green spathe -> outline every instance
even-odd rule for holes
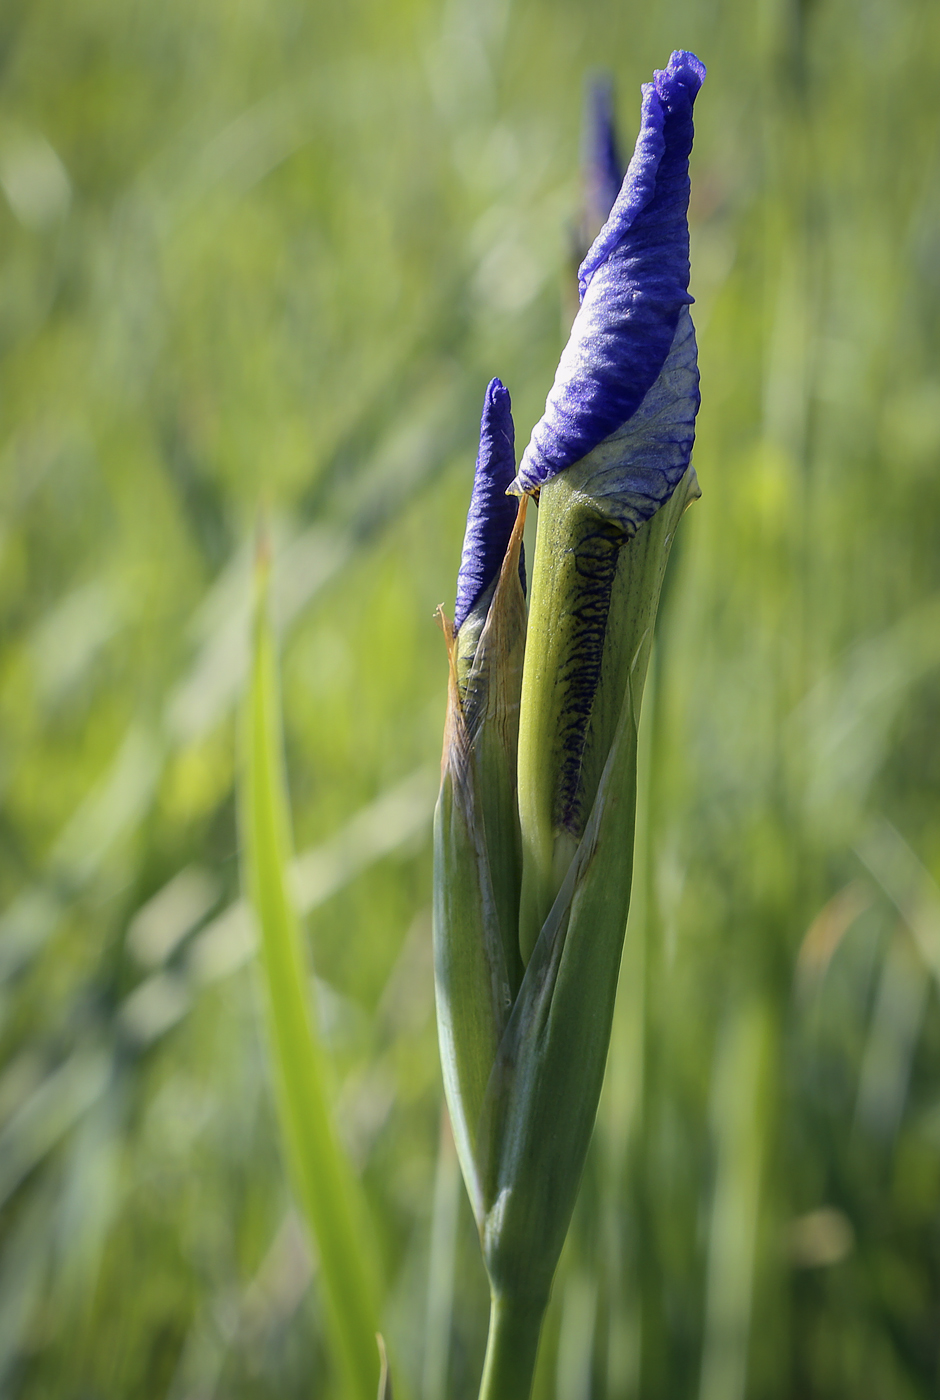
[[[493,1288],[505,1292],[547,1292],[572,1212],[604,1073],[631,884],[636,782],[636,738],[639,707],[663,575],[678,518],[699,490],[691,469],[670,502],[621,550],[612,597],[608,639],[592,740],[598,748],[610,738],[589,816],[534,945],[490,1081],[481,1140],[487,1149],[485,1251]],[[563,474],[550,484],[554,495],[543,503],[539,529],[551,538],[566,530],[577,535],[584,516],[575,485]],[[552,754],[536,775],[552,794]],[[530,614],[529,655],[538,643],[538,617]],[[554,553],[563,573],[571,553]],[[564,625],[552,634],[557,646],[564,646]],[[554,707],[547,705],[541,722],[551,725]],[[532,721],[525,708],[524,682],[523,723]],[[619,714],[612,715],[619,686]],[[563,687],[548,691],[556,701]]]
[[[441,794],[435,821],[435,961],[442,1064],[461,1163],[479,1229],[492,1292],[491,1326],[480,1400],[523,1400],[530,1386],[541,1322],[576,1197],[604,1074],[631,884],[635,813],[637,721],[662,581],[678,519],[699,490],[691,468],[668,503],[630,539],[589,493],[577,464],[542,489],[528,631],[512,544],[476,645],[461,656],[447,628],[452,675]],[[518,734],[518,794],[513,782]]]
[[[634,720],[638,719],[660,591],[676,525],[687,505],[700,494],[694,470],[689,468],[670,500],[631,539],[588,488],[590,458],[551,480],[541,492],[522,695],[518,761],[519,807],[524,859],[519,943],[524,962],[529,958],[584,832],[621,718],[628,685],[633,697]]]
[[[442,786],[435,814],[434,955],[439,1038],[445,1089],[461,1166],[478,1224],[483,1224],[483,1203],[478,1134],[489,1079],[522,975],[518,944],[518,894],[521,876],[521,848],[516,798],[516,757],[526,618],[518,567],[525,513],[523,502],[494,593],[484,604],[485,619],[468,619],[477,639],[470,652],[460,648],[446,619],[443,623],[450,661],[448,713],[442,763]]]

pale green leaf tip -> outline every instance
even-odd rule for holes
[[[376,1341],[378,1349],[380,1362],[380,1372],[377,1396],[377,1400],[393,1400],[393,1393],[391,1376],[384,1339],[381,1333],[376,1333]]]

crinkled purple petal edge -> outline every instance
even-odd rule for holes
[[[663,134],[667,106],[687,93],[690,108],[706,75],[706,68],[695,55],[686,51],[674,51],[665,70],[655,70],[652,83],[642,84],[641,126],[634,153],[607,220],[579,268],[579,292],[582,300],[594,273],[625,237],[638,215],[654,197],[658,167],[665,150]]]
[[[706,70],[694,55],[679,51],[643,90],[643,118],[635,152],[609,219],[581,267],[585,296],[560,362],[542,419],[536,425],[512,488],[518,494],[535,491],[549,479],[586,455],[634,414],[661,371],[674,337],[681,307],[690,303],[687,212],[689,193],[688,160],[692,142],[692,107]]]

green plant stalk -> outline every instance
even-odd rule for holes
[[[380,1375],[374,1283],[356,1196],[358,1184],[336,1138],[328,1099],[326,1066],[309,993],[310,979],[299,923],[287,888],[285,874],[292,846],[283,751],[275,649],[267,608],[266,565],[258,565],[256,610],[246,723],[241,812],[243,855],[249,893],[258,924],[265,1011],[277,1108],[293,1182],[319,1259],[329,1330],[346,1394],[356,1400],[374,1400]]]
[[[494,1292],[491,1298],[489,1330],[479,1400],[524,1400],[530,1393],[535,1367],[541,1328],[547,1301],[530,1302],[522,1301]]]

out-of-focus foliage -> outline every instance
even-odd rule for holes
[[[289,1204],[261,1047],[250,928],[239,900],[233,785],[235,704],[246,675],[250,534],[260,500],[272,519],[300,904],[307,912],[320,1013],[333,1053],[338,1121],[367,1190],[386,1289],[383,1322],[401,1395],[472,1397],[485,1332],[485,1279],[441,1118],[429,957],[429,826],[447,676],[432,608],[452,596],[483,386],[496,373],[511,387],[521,438],[540,412],[570,312],[582,74],[613,65],[622,109],[674,46],[695,49],[708,65],[693,159],[693,270],[704,392],[695,462],[704,491],[673,554],[646,714],[637,889],[599,1128],[546,1327],[539,1400],[925,1397],[935,1393],[940,1325],[940,266],[940,11],[927,0],[665,0],[656,6],[528,0],[129,3],[13,1],[0,14],[0,792],[0,1015],[0,1392],[34,1398],[338,1396],[324,1353],[317,1275]]]

